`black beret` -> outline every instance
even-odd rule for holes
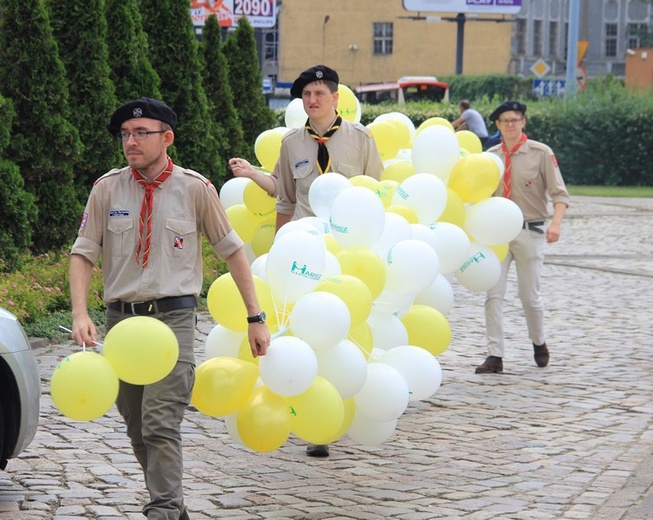
[[[520,112],[525,116],[526,109],[526,105],[514,100],[504,102],[495,109],[489,117],[492,122],[496,121],[502,113],[509,111],[513,111]]]
[[[329,81],[334,82],[337,86],[339,83],[339,77],[336,71],[323,65],[318,65],[302,72],[298,78],[294,81],[290,91],[292,98],[301,98],[303,89],[308,84],[317,81]]]
[[[177,123],[177,115],[172,109],[162,102],[151,98],[143,97],[142,98],[128,102],[116,109],[111,117],[110,121],[106,125],[107,130],[114,136],[119,132],[122,124],[128,120],[138,118],[148,118],[161,121],[170,125],[174,131]]]

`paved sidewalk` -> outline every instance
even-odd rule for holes
[[[476,375],[473,368],[484,359],[483,294],[473,293],[454,283],[455,305],[448,317],[454,334],[451,347],[438,358],[443,368],[443,385],[433,397],[410,405],[399,421],[395,436],[379,447],[363,447],[345,437],[332,446],[332,456],[324,460],[305,457],[305,443],[293,437],[279,450],[266,454],[253,453],[229,439],[223,421],[189,410],[184,421],[186,502],[192,519],[403,519],[641,520],[653,518],[653,312],[653,199],[601,199],[574,197],[558,244],[548,246],[543,288],[547,307],[548,342],[553,353],[549,368],[536,368],[513,282],[508,293],[507,351],[502,375]],[[48,384],[55,365],[77,348],[69,344],[37,348],[44,388],[40,429],[29,450],[0,473],[0,519],[139,519],[145,496],[143,479],[115,410],[93,422],[74,422],[62,416],[51,403]],[[199,324],[198,354],[203,355],[202,340],[214,325],[205,314]]]

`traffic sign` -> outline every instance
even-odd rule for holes
[[[566,85],[566,81],[561,79],[533,79],[533,95],[536,97],[562,97],[565,95]]]
[[[550,66],[544,60],[540,58],[531,66],[530,70],[539,78],[541,78],[549,72]]]
[[[578,86],[581,92],[584,91],[587,85],[587,72],[585,68],[585,67],[579,65],[577,68],[576,74],[576,78]]]

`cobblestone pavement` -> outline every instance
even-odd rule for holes
[[[484,359],[483,295],[454,284],[455,304],[448,316],[453,330],[452,346],[438,358],[443,368],[443,385],[431,398],[409,405],[391,439],[376,448],[357,445],[345,437],[334,444],[329,459],[306,458],[305,443],[293,437],[279,450],[267,454],[253,453],[229,439],[223,422],[189,409],[183,427],[185,443],[185,490],[191,519],[475,519],[562,519],[629,520],[653,518],[653,354],[651,331],[653,324],[653,199],[600,199],[575,197],[565,219],[561,242],[548,246],[543,288],[547,307],[548,342],[553,355],[549,368],[536,368],[513,283],[508,294],[507,350],[504,375],[476,375],[473,367]],[[56,363],[77,348],[69,344],[37,347],[44,388],[40,429],[29,450],[0,473],[0,519],[144,518],[139,513],[145,498],[143,479],[115,410],[98,420],[87,423],[70,421],[55,410],[49,395],[49,380]],[[214,325],[205,314],[199,324],[198,354],[202,354],[202,339]]]

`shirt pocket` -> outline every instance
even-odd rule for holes
[[[133,250],[135,242],[135,224],[133,218],[110,218],[108,222],[107,228],[109,232],[107,235],[107,251],[110,256],[119,257],[123,257],[129,255]]]
[[[164,241],[165,240],[164,248],[168,256],[177,257],[186,256],[194,252],[197,244],[197,234],[196,223],[193,221],[171,218],[167,218],[166,220]]]
[[[294,180],[301,180],[306,178],[312,172],[314,168],[314,164],[308,159],[304,159],[295,164],[292,170]]]
[[[340,164],[334,171],[341,174],[346,177],[349,178],[362,174],[360,166],[356,165],[344,164]]]

